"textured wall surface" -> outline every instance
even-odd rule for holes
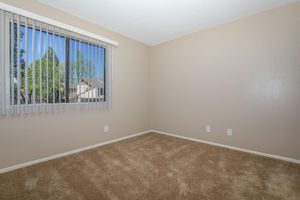
[[[113,106],[111,110],[103,111],[68,112],[57,114],[41,115],[22,117],[15,117],[0,120],[0,168],[17,164],[83,147],[128,135],[147,130],[149,130],[148,121],[148,79],[149,47],[145,45],[113,32],[109,31],[83,20],[39,3],[33,0],[5,0],[4,2],[27,10],[83,29],[93,33],[101,35],[119,42],[120,46],[115,49],[114,56]],[[103,133],[103,125],[110,125],[110,134]]]
[[[278,8],[213,28],[208,29],[179,39],[162,44],[151,49],[150,82],[151,87],[150,98],[150,116],[152,129],[169,132],[200,139],[298,159],[300,159],[300,59],[300,2]],[[226,128],[233,128],[233,137],[228,137],[225,133]],[[213,128],[211,135],[205,132],[205,125],[209,125]]]

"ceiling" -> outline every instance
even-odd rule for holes
[[[262,11],[286,4],[295,2],[298,0],[83,0],[38,0],[41,2],[79,17],[86,20],[94,23],[111,30],[122,34],[136,40],[152,46],[210,27],[218,25],[246,16],[252,15]]]

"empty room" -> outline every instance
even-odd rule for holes
[[[0,0],[0,200],[300,200],[300,0],[45,0]]]

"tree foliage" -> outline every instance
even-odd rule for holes
[[[73,63],[70,65],[75,67],[71,67],[72,74],[75,79],[76,82],[80,81],[81,79],[90,78],[90,79],[95,77],[96,75],[96,69],[94,63],[90,60],[85,59],[83,55],[80,50],[81,49],[77,49],[76,52],[76,56],[75,61],[71,62]]]
[[[29,65],[28,70],[28,103],[32,103],[34,99],[33,98],[33,91],[35,91],[35,101],[41,103],[53,103],[61,101],[65,101],[64,90],[64,82],[63,67],[60,62],[57,56],[52,48],[49,48],[45,54],[41,59],[42,60],[38,59]],[[21,90],[22,94],[26,94],[25,75],[22,79]],[[48,60],[47,57],[47,53],[48,51]]]
[[[30,104],[34,102],[39,103],[51,103],[66,102],[65,80],[66,78],[65,69],[53,48],[49,47],[41,58],[35,60],[27,66],[25,64],[25,50],[21,48],[21,42],[24,38],[24,31],[20,30],[20,38],[18,42],[18,31],[17,24],[14,24],[13,29],[13,53],[11,58],[13,61],[13,81],[12,79],[14,90],[14,104],[17,104],[18,94],[17,92],[18,86],[17,84],[18,80],[17,66],[19,58],[20,68],[21,89],[20,94],[21,104],[24,104],[26,99],[26,68],[27,70],[27,85],[28,103]],[[86,59],[79,49],[77,49],[75,58],[70,62],[70,82],[75,83],[79,82],[81,79],[94,78],[96,74],[95,64],[90,60]],[[33,96],[35,90],[35,100]],[[19,46],[19,52],[17,51]]]

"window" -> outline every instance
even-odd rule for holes
[[[10,99],[12,100],[11,104],[25,104],[28,100],[28,104],[37,103],[55,103],[76,102],[105,101],[105,54],[106,52],[104,47],[98,46],[88,42],[78,40],[62,34],[54,33],[52,29],[46,31],[37,26],[33,31],[33,26],[27,26],[15,23],[13,25],[10,23],[10,62],[12,71],[10,81],[11,95]],[[20,91],[18,91],[18,83],[20,83]],[[26,100],[26,94],[28,97]]]
[[[48,111],[56,106],[71,104],[76,105],[86,105],[90,106],[97,105],[104,107],[108,105],[111,99],[110,93],[111,69],[110,71],[111,59],[111,46],[96,39],[45,23],[12,13],[0,10],[1,44],[0,59],[1,57],[1,75],[0,79],[1,87],[1,95],[2,113],[10,112],[11,113],[31,112],[42,111]]]

